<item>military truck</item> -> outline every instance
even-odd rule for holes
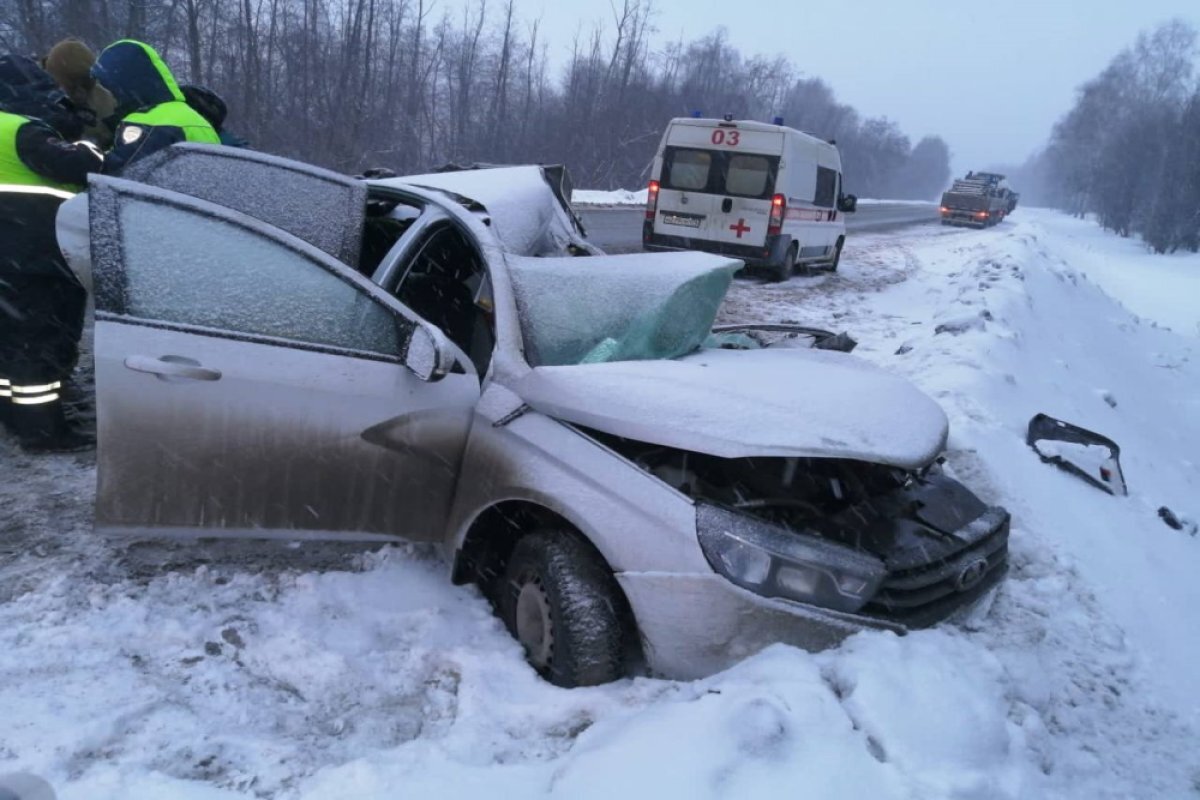
[[[1019,197],[1007,184],[1005,176],[996,173],[971,171],[963,178],[955,180],[951,188],[942,195],[940,207],[942,224],[978,227],[982,228],[997,224],[1016,208]]]

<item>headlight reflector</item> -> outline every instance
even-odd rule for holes
[[[725,571],[730,574],[738,575],[741,580],[752,586],[761,586],[769,578],[772,562],[770,555],[749,543],[744,542],[732,537],[725,547],[715,554]]]
[[[786,598],[840,611],[856,612],[875,594],[886,575],[886,568],[880,559],[812,534],[784,529],[750,516],[701,502],[697,507],[697,528],[701,547],[713,569],[739,586],[764,596]]]

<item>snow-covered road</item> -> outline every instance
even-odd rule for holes
[[[1200,518],[1200,340],[1188,314],[1200,292],[1200,260],[1193,256],[1137,263],[1143,274],[1168,273],[1178,296],[1121,293],[1130,245],[1063,216],[1023,209],[1011,221],[988,231],[927,228],[850,239],[840,272],[769,285],[739,280],[723,314],[729,320],[794,320],[853,333],[860,355],[908,376],[943,404],[952,421],[949,466],[961,480],[1013,512],[1012,573],[993,604],[967,623],[909,635],[863,634],[817,656],[779,645],[709,680],[685,683],[640,678],[594,689],[564,691],[538,681],[476,590],[449,586],[443,565],[428,553],[400,548],[365,554],[322,548],[203,551],[162,547],[120,552],[89,536],[88,509],[95,467],[88,455],[28,459],[0,439],[0,771],[30,770],[50,779],[63,799],[222,798],[579,797],[673,798],[791,796],[854,798],[1180,798],[1200,795],[1200,632],[1192,618],[1200,603],[1200,539],[1160,522],[1158,507]],[[1040,410],[1103,432],[1120,442],[1131,496],[1112,498],[1040,462],[1024,444],[1025,423]],[[1103,271],[1096,279],[1143,315],[1136,318],[1080,270]]]

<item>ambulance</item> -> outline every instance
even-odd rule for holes
[[[843,194],[840,154],[834,144],[783,125],[780,117],[772,124],[726,118],[675,118],[668,124],[653,163],[643,226],[643,245],[645,250],[697,250],[740,258],[750,267],[765,267],[774,280],[786,280],[799,267],[822,266],[836,271],[845,239],[844,214],[855,211],[857,197]]]

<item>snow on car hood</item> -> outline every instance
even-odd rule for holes
[[[907,381],[844,353],[809,350],[767,349],[755,351],[703,350],[676,360],[629,361],[535,368],[515,384],[514,389],[529,406],[547,415],[621,437],[725,457],[768,456],[836,457],[869,461],[911,469],[927,465],[945,446],[949,422],[939,405]]]
[[[400,177],[374,182],[380,185],[405,185],[448,192],[476,202],[485,207],[491,219],[491,226],[508,253],[529,256],[550,256],[567,254],[572,245],[585,249],[592,249],[575,227],[569,212],[555,195],[540,166],[517,166],[472,169],[450,172]]]

